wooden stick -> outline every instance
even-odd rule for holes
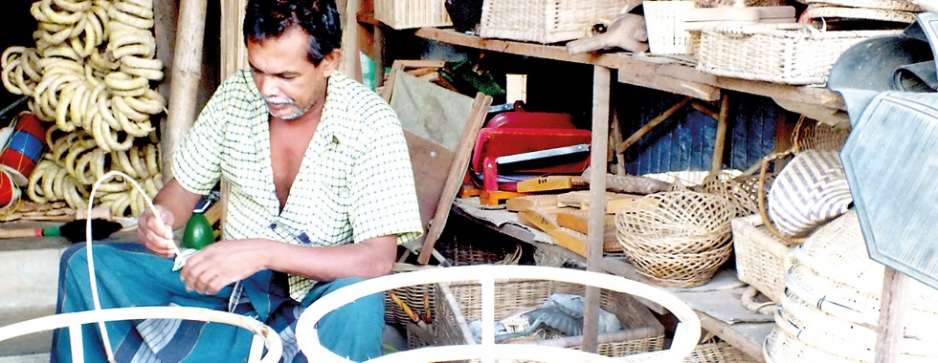
[[[235,1],[221,1],[221,28],[220,32],[221,44],[221,57],[220,82],[223,82],[243,68],[248,68],[247,52],[242,29],[243,17],[247,0],[239,0]],[[230,191],[230,186],[228,180],[222,179],[220,187],[221,197],[218,203],[220,209],[219,213],[220,229],[224,232],[227,220],[227,202]]]
[[[886,267],[884,273],[880,312],[874,363],[892,363],[900,361],[900,343],[903,338],[903,327],[906,315],[909,309],[909,302],[904,300],[908,293],[909,277],[891,268]]]
[[[611,136],[609,141],[613,147],[620,144],[622,141],[621,121],[618,116],[618,110],[617,108],[613,110],[613,117],[610,129]],[[616,161],[615,170],[615,175],[625,175],[625,160],[624,155],[620,153],[616,153],[610,148],[613,153],[612,157],[614,157]]]
[[[627,148],[636,143],[646,134],[670,117],[679,110],[691,102],[694,99],[688,96],[681,101],[675,104],[670,108],[666,110],[635,132],[627,139],[618,145],[616,145],[616,154],[622,154]]]
[[[711,170],[712,175],[722,172],[723,159],[724,153],[726,135],[728,127],[729,98],[727,94],[723,94],[721,104],[719,117],[717,120],[717,133],[714,147]]]
[[[428,264],[434,245],[442,233],[455,197],[467,171],[472,151],[493,98],[478,92],[471,108],[472,110],[464,128],[460,143],[457,149],[439,202],[436,209],[432,223],[418,257],[418,263],[424,265]]]
[[[196,114],[197,93],[201,77],[204,37],[207,6],[207,0],[181,0],[179,7],[179,18],[176,37],[172,74],[173,81],[171,85],[167,123],[162,143],[162,169],[164,182],[168,182],[173,176],[171,171],[172,157],[176,148],[194,122]]]
[[[710,105],[701,102],[697,100],[691,102],[691,107],[698,111],[715,120],[719,120],[719,114],[710,107]]]
[[[607,137],[601,133],[609,128],[609,107],[611,76],[611,69],[595,65],[593,77],[592,129],[600,132],[593,132],[591,142],[591,156],[590,163],[596,167],[592,168],[589,178],[590,186],[590,205],[595,206],[589,210],[589,229],[587,251],[587,270],[593,272],[602,272],[603,247],[604,243],[604,223],[605,213],[604,208],[596,208],[605,204],[606,182],[606,169],[598,166],[606,166]],[[596,352],[598,345],[598,320],[601,296],[598,287],[587,287],[585,293],[584,331],[581,349],[586,352]],[[690,99],[681,102],[685,105]]]

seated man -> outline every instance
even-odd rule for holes
[[[156,207],[140,216],[138,234],[141,244],[102,244],[93,246],[101,308],[174,305],[225,310],[255,318],[277,330],[285,343],[283,362],[306,362],[306,357],[297,351],[294,328],[301,311],[322,296],[354,282],[391,273],[398,244],[417,237],[422,232],[409,156],[402,128],[394,112],[378,95],[334,70],[341,57],[339,16],[333,0],[250,0],[243,27],[251,69],[236,74],[219,87],[173,156],[173,177],[154,199]],[[233,326],[186,321],[149,321],[108,323],[108,332],[117,362],[237,362],[246,360],[253,334]],[[384,296],[374,294],[327,315],[320,323],[320,338],[324,346],[357,362],[381,355]],[[184,226],[198,200],[215,186],[221,177],[230,182],[224,240],[208,246],[190,258],[180,272],[172,272],[174,252],[172,231]],[[93,309],[85,248],[80,245],[69,249],[62,258],[57,312],[62,313]],[[106,362],[104,347],[94,324],[84,328],[86,361]],[[55,332],[52,362],[70,361],[68,330]]]

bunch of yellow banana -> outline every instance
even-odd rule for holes
[[[96,146],[92,137],[82,130],[64,134],[58,131],[57,126],[53,126],[47,133],[46,138],[51,150],[37,166],[30,178],[26,193],[34,202],[43,203],[63,200],[74,208],[81,208],[87,206],[87,198],[92,184],[110,170],[120,170],[135,180],[146,189],[147,197],[153,198],[162,187],[162,175],[159,169],[159,146],[154,144],[136,145],[127,150],[106,152]],[[113,216],[137,216],[146,209],[145,197],[121,179],[99,184],[96,194],[102,205],[109,205]],[[54,135],[62,135],[54,139]]]

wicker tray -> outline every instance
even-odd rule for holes
[[[802,15],[802,19],[820,19],[822,18],[830,20],[836,19],[847,20],[868,20],[903,23],[909,24],[915,22],[915,13],[911,12],[890,10],[828,6],[818,5],[810,5]]]
[[[602,308],[616,315],[623,327],[621,331],[602,334],[598,337],[598,354],[615,357],[664,349],[664,328],[647,308],[626,294],[602,290],[601,304]],[[438,345],[472,345],[476,344],[468,329],[468,323],[481,318],[481,287],[475,283],[439,284],[437,288],[437,300],[445,303],[438,304],[436,308],[436,318],[434,325]],[[538,307],[553,293],[565,293],[584,294],[584,286],[552,281],[532,280],[505,280],[495,282],[495,319],[499,320],[523,311]],[[531,344],[578,349],[582,340],[581,336],[524,341],[524,344]]]
[[[450,26],[452,22],[444,6],[445,0],[374,0],[374,15],[376,19],[389,26],[395,29],[404,29],[424,27]]]
[[[785,280],[787,272],[794,262],[791,252],[798,246],[788,244],[771,234],[763,224],[761,216],[757,214],[735,219],[731,222],[732,226],[733,243],[736,256],[736,264],[738,279],[743,282],[750,284],[775,303],[779,303],[785,291]]]
[[[787,84],[802,85],[824,84],[833,65],[843,52],[853,45],[870,37],[900,33],[892,30],[876,31],[822,31],[809,24],[757,24],[749,25],[720,26],[702,32],[701,43],[696,56],[699,62],[698,70],[717,75]]]
[[[817,4],[833,6],[858,8],[875,9],[890,10],[910,12],[919,12],[923,10],[918,6],[909,1],[901,0],[806,0],[805,3],[809,4]]]
[[[510,0],[484,0],[479,29],[481,38],[497,38],[544,43],[555,43],[585,37],[590,28],[599,21],[611,19],[629,4],[629,0],[528,0],[524,1]]]

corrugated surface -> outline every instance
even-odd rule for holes
[[[635,175],[673,171],[710,169],[716,135],[717,121],[687,106],[650,132],[637,143],[626,150],[626,172]],[[744,170],[775,149],[775,128],[780,109],[772,100],[762,97],[733,93],[731,97],[730,125],[725,146],[724,167]],[[644,89],[639,94],[618,104],[619,118],[622,122],[623,140],[642,126],[682,99],[675,95]]]

